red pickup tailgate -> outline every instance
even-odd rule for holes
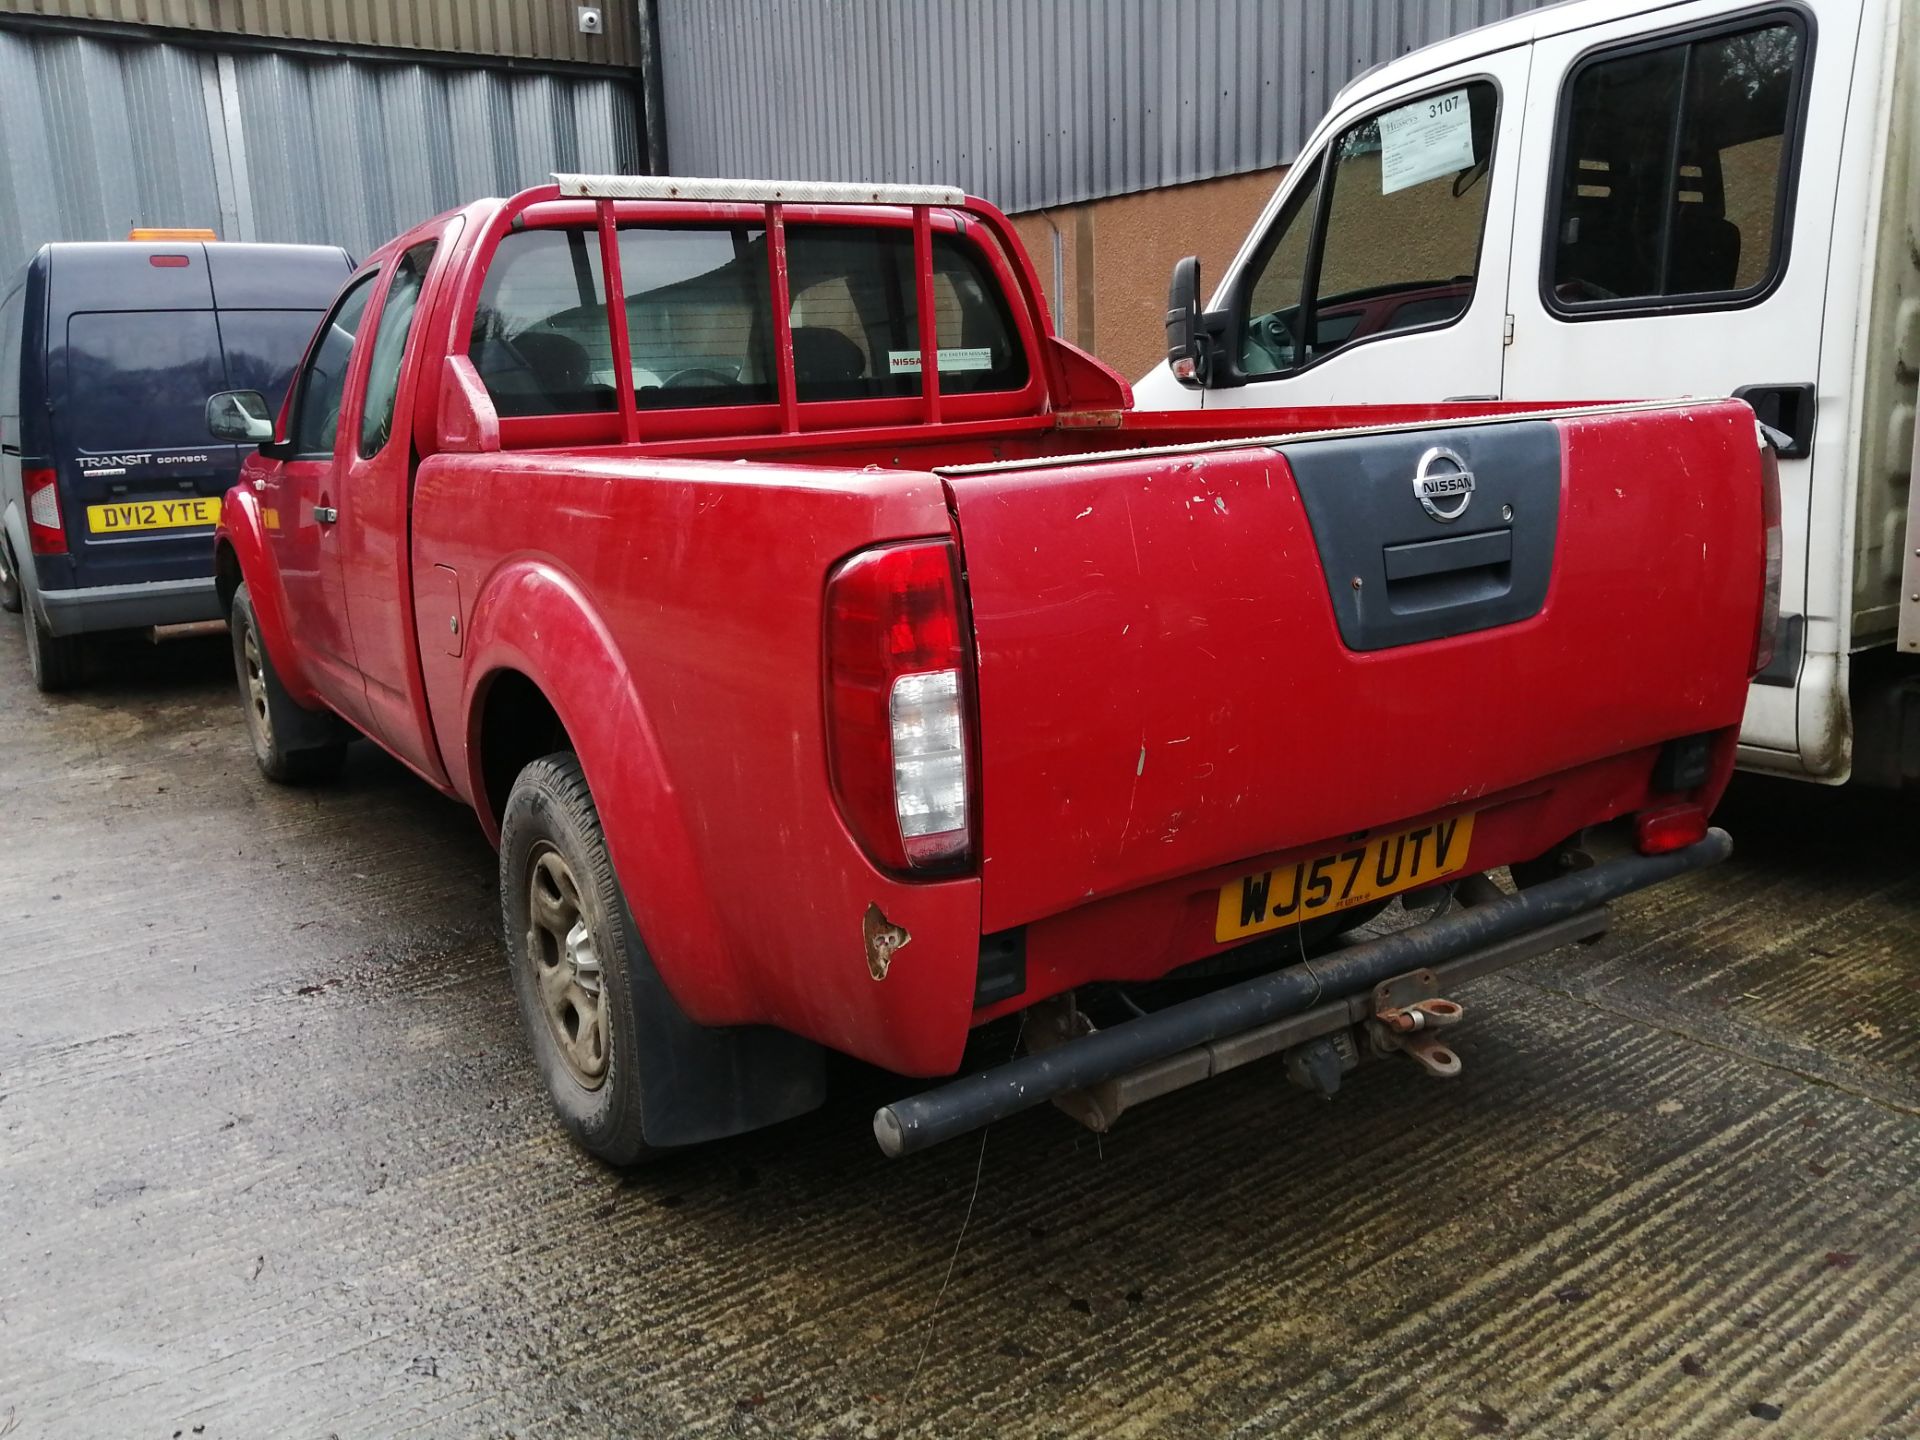
[[[997,932],[1153,883],[1325,842],[1506,792],[1547,793],[1565,771],[1740,722],[1763,584],[1761,485],[1754,419],[1743,404],[1720,402],[1312,437],[1106,459],[953,469],[946,477],[958,521],[977,645],[984,929]]]

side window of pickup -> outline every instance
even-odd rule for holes
[[[321,326],[301,370],[290,434],[294,458],[330,458],[333,454],[348,369],[355,341],[377,272],[371,272],[354,282],[342,295]]]
[[[1783,271],[1807,53],[1805,21],[1797,11],[1775,11],[1720,28],[1597,52],[1574,67],[1563,93],[1556,148],[1555,206],[1550,214],[1542,289],[1548,307],[1565,316],[1735,304],[1768,291]]]
[[[616,409],[605,286],[597,233],[583,229],[527,229],[503,236],[487,272],[471,335],[470,354],[499,414],[504,417],[604,412]]]
[[[1472,81],[1386,109],[1347,128],[1314,160],[1314,175],[1290,196],[1251,267],[1239,341],[1241,366],[1253,378],[1282,374],[1353,344],[1384,334],[1450,325],[1472,301],[1486,209],[1498,108],[1498,91],[1490,81]]]
[[[362,458],[371,458],[383,449],[391,435],[403,357],[428,269],[435,250],[435,242],[429,241],[408,249],[400,258],[377,320],[372,352],[369,363],[366,397],[362,411],[359,451]]]

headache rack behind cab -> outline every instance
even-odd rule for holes
[[[934,281],[932,209],[950,208],[983,225],[996,240],[1021,293],[1010,297],[1033,317],[1048,408],[1067,424],[1069,411],[1075,423],[1117,423],[1119,412],[1131,403],[1130,389],[1116,373],[1056,337],[1031,262],[1006,216],[996,208],[953,187],[942,186],[655,176],[554,174],[554,183],[522,191],[508,200],[494,223],[503,230],[517,225],[529,208],[552,201],[578,199],[594,201],[602,265],[606,280],[614,375],[631,374],[631,348],[625,307],[614,298],[624,295],[614,206],[619,200],[759,205],[764,208],[774,329],[773,344],[781,434],[799,434],[802,430],[792,343],[785,216],[787,206],[899,206],[911,209],[917,296],[921,388],[918,424],[937,424],[942,419]],[[618,385],[621,434],[627,444],[645,440],[634,388]]]

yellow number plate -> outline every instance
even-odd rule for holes
[[[190,497],[177,499],[118,502],[87,506],[88,529],[92,534],[114,534],[167,529],[214,526],[220,518],[221,500],[217,497]]]
[[[1225,943],[1428,885],[1463,869],[1469,853],[1474,817],[1466,815],[1357,844],[1348,850],[1239,879],[1221,888],[1216,920],[1216,940]]]

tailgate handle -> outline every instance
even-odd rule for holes
[[[1397,613],[1421,612],[1479,603],[1505,595],[1511,587],[1513,540],[1511,528],[1383,546],[1383,564],[1389,607]]]
[[[1384,569],[1388,583],[1512,563],[1512,533],[1509,528],[1384,547]]]

